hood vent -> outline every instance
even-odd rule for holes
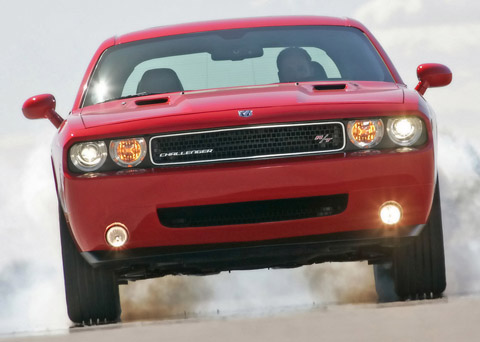
[[[320,91],[331,90],[343,90],[346,88],[346,84],[321,84],[319,85],[315,85],[313,86],[314,90]]]
[[[136,105],[141,106],[145,105],[162,104],[170,102],[168,97],[159,97],[161,98],[156,98],[143,100],[139,100],[135,101]]]

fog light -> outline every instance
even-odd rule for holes
[[[128,238],[128,232],[127,227],[120,223],[114,223],[107,227],[106,236],[106,242],[113,247],[117,247],[115,248],[121,247],[127,242]]]
[[[390,202],[386,202],[381,206],[380,211],[380,215],[381,219],[385,224],[392,225],[396,224],[401,220],[402,216],[402,208],[399,203],[392,201],[388,201]]]

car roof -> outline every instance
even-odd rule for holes
[[[229,19],[189,23],[157,27],[129,33],[115,37],[115,44],[121,44],[140,40],[172,35],[192,33],[217,30],[232,29],[255,27],[288,26],[321,25],[338,26],[353,26],[365,32],[363,25],[354,20],[347,18],[342,18],[315,16],[281,16],[279,17],[259,17],[236,19]]]

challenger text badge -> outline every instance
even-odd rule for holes
[[[187,151],[171,152],[160,153],[159,157],[165,157],[178,156],[191,155],[204,154],[213,153],[213,149],[206,149],[202,150],[191,150]]]

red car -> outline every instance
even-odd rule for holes
[[[66,295],[69,317],[78,324],[95,324],[118,321],[120,312],[118,285],[129,281],[175,274],[205,275],[230,270],[291,267],[331,261],[368,260],[375,268],[376,285],[380,300],[438,297],[446,287],[439,188],[436,165],[436,125],[434,113],[422,96],[427,88],[449,85],[453,74],[441,64],[422,64],[417,71],[420,82],[414,90],[407,88],[379,43],[363,25],[351,19],[306,16],[224,20],[155,28],[107,39],[95,54],[84,77],[71,112],[65,120],[56,113],[53,95],[38,95],[25,101],[23,112],[29,119],[48,118],[58,130],[52,145],[53,170],[58,194]]]

